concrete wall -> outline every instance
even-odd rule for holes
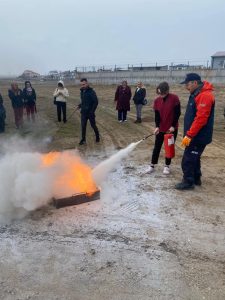
[[[221,84],[225,84],[225,69],[220,69],[216,70],[210,69],[205,69],[195,70],[190,69],[186,70],[160,70],[130,71],[132,70],[111,72],[110,71],[100,72],[90,72],[78,73],[76,76],[75,83],[79,84],[81,78],[87,78],[90,83],[107,85],[110,84],[119,84],[123,80],[127,80],[129,84],[136,84],[139,80],[146,84],[153,84],[158,83],[163,81],[167,81],[170,83],[179,83],[185,78],[185,74],[192,72],[198,73],[202,78],[203,80],[207,80],[213,83]]]

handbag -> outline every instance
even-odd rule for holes
[[[144,100],[143,98],[142,105],[147,105],[148,101],[146,98]]]
[[[56,105],[57,105],[56,97],[54,97],[53,104]]]

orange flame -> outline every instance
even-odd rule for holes
[[[57,175],[55,180],[54,189],[57,195],[64,196],[70,196],[76,193],[86,193],[91,194],[97,190],[97,187],[92,177],[92,170],[89,166],[82,162],[80,158],[76,155],[68,151],[66,152],[53,152],[46,154],[42,155],[42,168],[49,168]]]

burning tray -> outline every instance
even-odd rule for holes
[[[99,189],[92,193],[85,193],[75,194],[69,197],[62,198],[58,199],[53,198],[53,203],[54,205],[57,209],[60,208],[68,206],[83,204],[84,203],[89,202],[100,199],[100,191]]]

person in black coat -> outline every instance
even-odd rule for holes
[[[89,120],[90,124],[93,129],[95,133],[96,139],[96,143],[100,142],[99,130],[98,129],[96,125],[95,116],[95,111],[98,105],[98,99],[96,94],[94,90],[90,87],[88,82],[86,78],[82,78],[80,82],[81,87],[80,91],[81,103],[77,106],[80,110],[81,114],[81,121],[82,137],[79,144],[80,145],[86,144],[86,131],[87,121]]]
[[[0,133],[3,133],[5,130],[5,123],[6,113],[3,103],[3,99],[0,93]]]
[[[16,83],[12,83],[11,85],[11,89],[8,90],[8,95],[11,100],[12,105],[14,112],[15,120],[15,124],[17,129],[22,128],[23,124],[23,111],[24,105],[23,94],[22,90],[18,88],[18,84]]]
[[[27,116],[27,120],[30,121],[32,117],[32,121],[35,122],[36,103],[36,95],[35,91],[31,85],[31,82],[29,81],[25,81],[25,87],[23,90],[24,106],[26,110]]]
[[[133,123],[140,123],[142,122],[141,115],[143,104],[144,100],[146,96],[146,90],[143,85],[142,82],[138,82],[133,99],[134,103],[136,107],[136,121]]]
[[[223,114],[225,119],[225,107],[224,109],[224,113]],[[225,127],[224,126],[224,128],[225,128]]]

